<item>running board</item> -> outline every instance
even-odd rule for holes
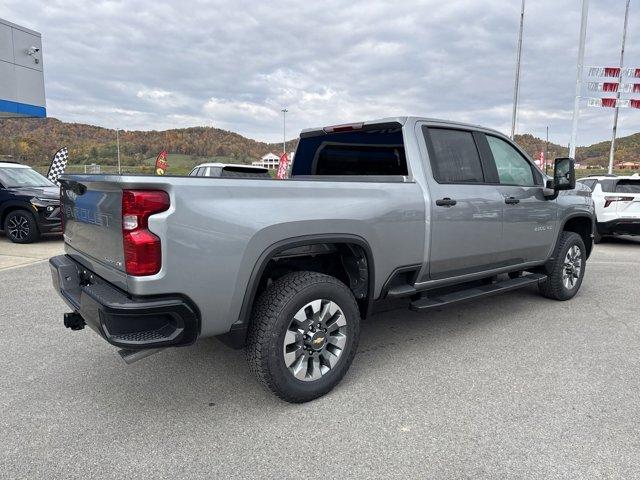
[[[548,278],[543,274],[528,274],[518,278],[504,280],[496,283],[478,286],[465,290],[435,296],[430,296],[424,295],[410,304],[411,310],[420,311],[429,309],[489,296],[521,288],[530,285],[536,284]]]
[[[407,284],[403,284],[398,286],[390,288],[385,296],[388,298],[398,298],[407,297],[413,295],[417,293],[417,288]]]

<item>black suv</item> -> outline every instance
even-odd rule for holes
[[[30,243],[38,240],[41,234],[62,232],[60,210],[59,187],[29,167],[14,163],[0,162],[0,227],[11,241],[18,243]]]

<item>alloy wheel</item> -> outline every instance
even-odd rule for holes
[[[573,245],[568,251],[565,257],[562,276],[564,287],[570,290],[574,288],[580,277],[582,269],[582,253],[580,248],[576,245]]]
[[[28,220],[22,215],[13,215],[9,220],[7,224],[8,234],[13,238],[17,240],[23,240],[27,238],[30,232],[30,228]]]
[[[319,299],[308,303],[295,314],[285,334],[283,349],[283,356],[285,364],[290,372],[299,380],[306,381],[314,381],[321,378],[332,370],[341,358],[347,342],[347,322],[343,311],[335,302],[325,299]]]

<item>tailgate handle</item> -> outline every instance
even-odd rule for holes
[[[505,198],[505,203],[508,204],[516,204],[520,203],[520,200],[516,198],[512,197],[507,197],[509,198]]]
[[[66,189],[72,191],[78,195],[83,195],[86,191],[86,186],[74,180],[66,179],[59,179],[59,183]]]

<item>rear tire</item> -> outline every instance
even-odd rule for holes
[[[539,285],[539,290],[542,295],[548,298],[563,301],[573,298],[579,290],[584,277],[586,262],[586,249],[581,236],[573,232],[562,232],[559,239],[554,252],[554,258],[547,267],[548,279]]]
[[[25,210],[16,210],[9,213],[5,219],[4,230],[7,237],[14,243],[25,244],[34,242],[38,240],[40,236],[36,220],[32,214]]]
[[[358,306],[350,289],[336,278],[315,272],[304,271],[290,273],[273,282],[260,296],[254,305],[246,349],[246,356],[250,369],[264,385],[280,398],[290,403],[300,403],[310,401],[327,393],[338,384],[346,373],[356,352],[358,342],[360,317]]]

